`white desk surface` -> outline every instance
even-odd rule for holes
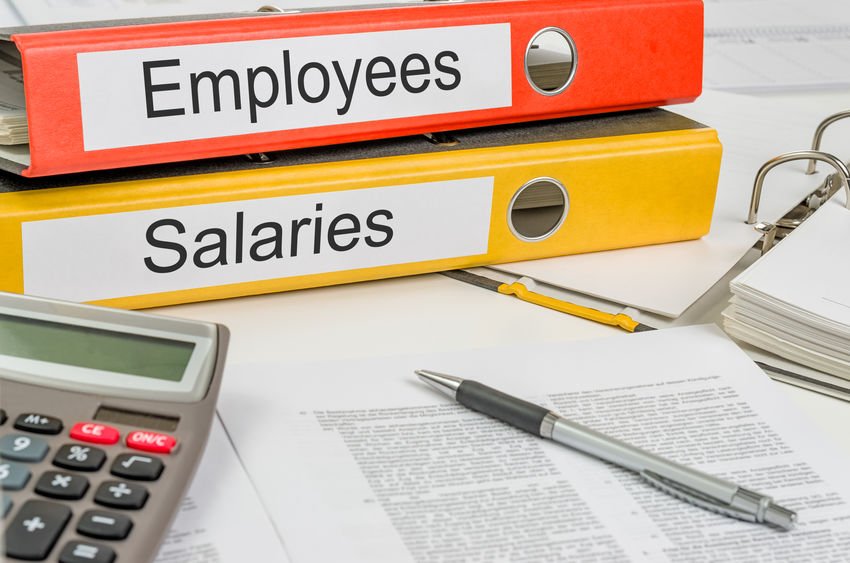
[[[518,342],[573,340],[611,336],[622,331],[540,307],[435,274],[417,276],[161,308],[151,311],[171,315],[222,323],[230,327],[231,339],[228,361],[241,363],[281,360],[341,359],[508,345]],[[850,403],[777,382],[779,386],[837,442],[850,453]],[[728,284],[722,280],[699,305],[700,310],[687,313],[688,322],[714,322],[728,297]],[[774,94],[770,95],[807,105],[844,100],[850,108],[850,89]]]

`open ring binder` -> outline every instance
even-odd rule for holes
[[[748,215],[747,224],[755,225],[755,229],[764,234],[761,251],[763,255],[773,246],[777,238],[781,239],[806,219],[843,186],[846,198],[845,207],[850,208],[850,172],[845,164],[838,158],[828,153],[814,150],[802,150],[782,154],[769,160],[760,167],[755,180]],[[757,214],[764,179],[767,173],[774,167],[787,162],[806,158],[812,162],[821,161],[830,163],[837,171],[828,176],[821,185],[788,213],[775,223],[757,222]]]
[[[843,288],[836,288],[836,280],[850,279],[850,271],[843,246],[835,243],[850,237],[850,224],[847,220],[850,207],[850,172],[846,164],[831,154],[812,149],[786,153],[769,160],[761,166],[755,179],[747,222],[763,234],[760,257],[729,283],[732,298],[723,313],[723,328],[733,338],[752,347],[748,351],[771,378],[850,401],[850,303]],[[827,162],[835,168],[818,187],[775,223],[758,222],[757,213],[764,177],[772,168],[793,160],[809,160],[811,172],[816,161]],[[850,117],[850,110],[830,116],[818,125],[813,144],[818,147],[825,127],[843,117]],[[827,202],[842,186],[847,200],[843,206]],[[786,237],[792,230],[796,233],[781,244],[778,250],[768,252],[778,239]]]
[[[850,110],[846,110],[832,115],[823,120],[817,127],[813,139],[811,151],[819,151],[822,137],[826,128],[835,122],[845,118],[850,117]],[[813,174],[816,170],[816,160],[811,160],[807,169],[806,174]]]

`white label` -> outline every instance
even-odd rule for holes
[[[511,106],[510,24],[493,24],[291,38],[83,53],[77,54],[84,144],[86,151],[388,119]]]
[[[262,280],[475,255],[487,254],[494,179],[487,177],[260,199],[26,222],[22,223],[24,293],[76,301],[89,301]]]

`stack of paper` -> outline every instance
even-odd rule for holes
[[[0,50],[0,144],[7,145],[28,143],[28,130],[25,104],[23,80],[20,55],[12,43],[5,43]]]
[[[724,313],[724,327],[731,336],[790,360],[839,377],[850,379],[850,298],[846,289],[850,274],[850,263],[847,259],[847,242],[850,238],[850,211],[831,200],[781,242],[730,283],[733,298]]]
[[[566,84],[572,67],[572,59],[565,54],[556,50],[540,48],[531,48],[527,54],[527,67],[528,73],[533,83],[542,90],[547,91],[557,90]]]

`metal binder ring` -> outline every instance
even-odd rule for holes
[[[829,163],[836,169],[838,177],[844,188],[846,201],[844,206],[850,210],[850,172],[843,162],[831,154],[810,150],[803,150],[786,153],[769,160],[758,170],[754,184],[747,223],[751,225],[756,223],[756,219],[764,179],[768,171],[778,165],[790,161],[804,159],[820,160]]]
[[[817,127],[814,136],[811,150],[816,151],[820,149],[821,140],[825,130],[828,126],[835,122],[845,118],[850,117],[850,110],[846,110],[830,116],[823,120]],[[813,174],[816,170],[816,160],[812,159],[809,164],[805,174]]]

